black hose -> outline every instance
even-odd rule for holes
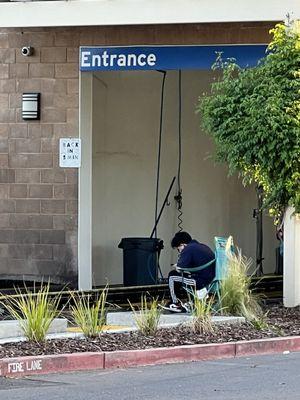
[[[161,89],[161,94],[160,113],[159,134],[158,156],[157,165],[156,189],[155,206],[155,229],[154,234],[156,239],[157,237],[157,230],[156,223],[158,215],[158,207],[159,185],[160,174],[161,152],[162,132],[163,120],[164,98],[164,92],[166,75],[166,71],[158,71],[163,73],[163,77]]]
[[[178,230],[181,231],[183,230],[182,223],[183,225],[183,220],[182,215],[183,217],[182,206],[182,199],[181,176],[181,172],[182,150],[182,95],[182,82],[181,69],[178,72],[178,159],[177,182],[177,194],[173,197],[177,203],[177,210]]]

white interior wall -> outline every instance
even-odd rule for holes
[[[123,237],[150,237],[154,222],[156,175],[162,74],[156,71],[96,72],[93,77],[93,176],[92,235],[93,283],[98,285],[106,283],[113,284],[122,284],[122,250],[118,249],[118,244]],[[244,254],[255,259],[255,221],[252,217],[252,211],[256,204],[254,188],[244,188],[236,176],[228,178],[226,165],[215,164],[211,156],[214,147],[210,138],[200,132],[199,117],[195,113],[195,107],[199,95],[208,89],[214,73],[210,71],[182,71],[182,151],[181,180],[183,192],[183,228],[200,241],[212,245],[214,236],[232,234],[237,245],[243,249]],[[172,179],[177,173],[178,147],[178,71],[168,71],[166,80],[159,202],[160,208]],[[165,241],[165,247],[161,255],[161,266],[165,276],[169,270],[171,263],[176,261],[176,252],[170,248],[170,241],[174,233],[178,230],[176,206],[173,199],[176,189],[174,185],[170,199],[171,205],[165,209],[158,227],[158,236]],[[277,244],[271,219],[267,217],[265,221],[264,254],[266,272],[273,272],[275,268],[275,248]]]

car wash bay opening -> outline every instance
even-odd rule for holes
[[[194,112],[199,96],[210,90],[210,86],[218,74],[210,69],[220,51],[223,58],[234,58],[241,67],[253,67],[265,54],[265,45],[231,45],[223,46],[88,47],[81,47],[80,52],[80,136],[82,140],[82,161],[79,184],[79,255],[78,276],[80,289],[89,289],[93,286],[123,284],[123,254],[118,245],[123,237],[150,237],[155,220],[155,212],[159,140],[161,145],[161,159],[159,175],[158,206],[161,206],[173,177],[177,176],[180,157],[181,183],[183,200],[182,211],[182,227],[200,241],[213,246],[213,237],[232,235],[244,254],[255,259],[256,229],[252,213],[256,205],[256,195],[253,187],[244,188],[237,176],[229,177],[226,165],[216,164],[213,159],[214,145],[209,137],[201,132],[200,117]],[[157,229],[157,236],[163,240],[165,245],[160,257],[160,264],[164,277],[169,272],[171,263],[176,262],[177,255],[170,247],[170,240],[179,227],[177,205],[174,199],[177,184],[176,182],[169,197],[169,206],[165,207]],[[270,273],[274,271],[276,242],[272,220],[264,216],[264,271]],[[159,138],[160,121],[162,125],[161,141]],[[163,94],[163,111],[161,114],[161,100]],[[179,128],[181,132],[181,147],[179,143]]]

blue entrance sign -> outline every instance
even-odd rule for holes
[[[265,57],[266,45],[225,45],[221,46],[151,46],[137,47],[133,46],[127,47],[80,47],[80,71],[94,71],[98,70],[103,71],[128,70],[156,70],[201,69],[210,69],[217,57],[217,53],[222,52],[223,59],[230,58],[234,58],[241,67],[251,67],[256,65],[259,59]]]

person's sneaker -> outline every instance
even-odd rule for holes
[[[169,311],[176,313],[185,313],[186,311],[186,310],[180,303],[174,304],[176,303],[169,303],[166,305],[162,305],[162,308]]]
[[[190,313],[192,312],[192,306],[194,306],[190,303],[189,302],[182,304],[182,306],[185,310],[185,312]]]

